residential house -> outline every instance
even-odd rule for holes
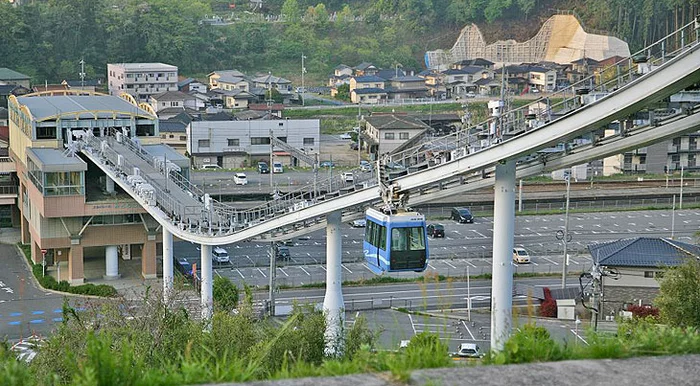
[[[518,65],[508,65],[505,70],[509,85],[517,86],[517,91],[526,92],[534,89],[545,92],[552,92],[556,90],[557,80],[556,70],[529,64],[522,64]]]
[[[186,107],[195,110],[195,98],[188,94],[178,91],[167,91],[160,94],[151,96],[149,102],[149,103],[156,113],[158,113],[166,109],[175,109],[184,110]]]
[[[217,86],[211,89],[220,89],[229,91],[233,90],[250,91],[251,86],[248,80],[244,77],[233,76],[228,74],[222,74],[217,80]]]
[[[428,69],[430,70],[425,70],[419,73],[418,76],[423,78],[427,87],[427,92],[428,96],[438,99],[446,99],[446,88],[444,84],[444,75],[438,71]]]
[[[107,64],[108,78],[108,88],[111,95],[119,96],[124,92],[134,97],[136,101],[148,103],[150,97],[168,91],[178,91],[178,69],[176,66],[160,63],[126,63],[122,64]]]
[[[218,82],[221,77],[229,78],[241,78],[246,79],[247,77],[245,74],[237,70],[221,70],[219,71],[215,71],[208,74],[209,88],[212,89],[216,88],[220,88]]]
[[[354,67],[354,71],[353,75],[357,77],[358,76],[372,76],[377,74],[379,70],[379,68],[378,68],[372,64],[367,62],[364,62]]]
[[[296,120],[287,119],[283,120],[212,121],[194,121],[187,127],[187,150],[191,157],[193,164],[199,167],[204,164],[216,164],[224,168],[236,168],[254,165],[259,161],[269,161],[270,151],[270,131],[282,141],[308,154],[318,154],[320,149],[320,121],[316,119]],[[275,159],[289,165],[294,165],[298,161],[289,154],[280,152],[275,154]]]
[[[376,104],[387,99],[387,93],[385,89],[385,80],[377,76],[357,76],[350,79],[350,95],[352,103]]]
[[[33,91],[26,87],[13,84],[4,85],[0,84],[0,107],[8,108],[8,99],[10,95],[19,96],[27,94]]]
[[[30,77],[15,71],[8,68],[0,68],[0,85],[15,85],[24,87],[28,89],[30,88]]]
[[[219,89],[211,89],[208,94],[214,106],[229,109],[242,109],[247,108],[249,104],[258,98],[256,96],[242,89],[233,89],[229,90]]]
[[[373,114],[372,116],[365,118],[365,129],[363,133],[363,138],[369,145],[369,153],[373,154],[377,157],[391,152],[405,142],[431,128],[418,118],[406,115],[390,114]]]
[[[428,86],[427,88],[424,78],[416,76],[398,76],[390,79],[390,87],[386,88],[389,99],[410,99],[425,98],[427,95]]]
[[[700,247],[695,245],[666,238],[640,237],[588,245],[588,249],[592,259],[608,270],[616,274],[603,276],[602,281],[603,298],[600,316],[611,316],[616,315],[618,311],[626,309],[626,305],[633,304],[651,305],[658,294],[659,286],[658,278],[662,277],[665,268],[681,265],[689,259],[700,259]]]
[[[249,110],[262,112],[269,113],[271,119],[282,119],[284,109],[284,105],[279,103],[271,103],[269,104],[250,104],[248,107]]]
[[[258,100],[262,101],[268,98],[267,94],[269,89],[272,89],[277,91],[282,99],[282,104],[290,104],[293,94],[291,81],[284,78],[278,77],[269,74],[264,76],[260,76],[252,79],[251,86],[252,84],[251,94],[255,95]]]
[[[161,139],[161,143],[166,144],[176,150],[181,154],[185,154],[187,149],[187,138],[186,127],[193,121],[192,117],[183,111],[181,113],[168,119],[161,119],[159,122],[159,130]]]
[[[341,64],[335,67],[334,72],[329,78],[328,87],[335,87],[339,86],[343,84],[349,84],[349,81],[353,74],[353,69],[347,65]]]
[[[476,93],[477,89],[475,82],[480,79],[487,78],[493,78],[493,71],[486,68],[471,66],[470,66],[459,69],[449,69],[442,72],[443,80],[447,93],[447,97],[464,97],[468,92],[472,92]]]
[[[496,80],[492,78],[482,78],[475,81],[474,83],[477,89],[476,94],[484,96],[492,96],[499,95],[501,86],[501,83]]]
[[[207,85],[192,78],[186,78],[178,81],[178,90],[187,93],[196,92],[204,94],[208,91]]]

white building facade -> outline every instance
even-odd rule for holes
[[[139,102],[148,102],[151,96],[163,93],[167,91],[178,91],[178,69],[176,66],[160,63],[124,63],[120,64],[108,64],[108,86],[110,95],[120,96],[124,91],[132,96]]]

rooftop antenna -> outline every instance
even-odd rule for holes
[[[83,58],[81,58],[80,62],[79,62],[81,66],[81,71],[79,74],[81,81],[81,90],[85,91],[84,90],[85,84],[85,72],[84,67],[85,63]]]

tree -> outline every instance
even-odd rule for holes
[[[285,16],[286,20],[293,23],[298,21],[300,19],[301,13],[299,5],[297,0],[286,0],[282,6],[281,10],[281,14]]]
[[[341,84],[341,85],[337,87],[337,93],[335,97],[337,99],[346,101],[350,101],[349,85],[347,84]]]
[[[239,297],[238,289],[229,279],[219,276],[214,278],[213,287],[213,297],[215,310],[228,313],[236,307],[238,303]]]
[[[690,258],[687,262],[679,266],[667,269],[663,277],[660,282],[660,294],[655,300],[655,304],[658,306],[662,320],[670,325],[684,327],[700,327],[700,261],[696,258]]]

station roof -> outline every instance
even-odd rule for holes
[[[175,162],[189,162],[189,159],[176,151],[171,147],[164,144],[155,144],[151,145],[141,145],[147,152],[153,156],[160,157],[165,156],[168,161]]]
[[[43,172],[57,172],[80,171],[87,171],[87,164],[81,158],[65,155],[62,150],[45,148],[27,148],[27,155],[39,168]]]
[[[55,95],[53,96],[22,96],[17,98],[18,102],[28,108],[32,115],[35,121],[41,121],[58,116],[68,116],[72,114],[74,119],[76,114],[82,119],[89,119],[95,116],[89,112],[96,112],[98,118],[108,119],[113,117],[115,112],[119,115],[140,115],[146,117],[156,118],[144,110],[119,97],[107,95]]]

